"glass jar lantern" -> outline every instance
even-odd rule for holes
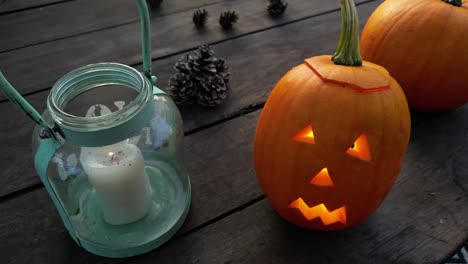
[[[37,124],[33,134],[33,151],[36,170],[53,201],[69,234],[78,244],[94,254],[109,257],[127,257],[145,253],[159,246],[170,238],[181,226],[188,212],[190,204],[190,182],[183,165],[183,131],[180,113],[170,97],[152,84],[157,80],[151,73],[149,16],[145,0],[136,0],[141,20],[144,72],[140,72],[128,66],[116,63],[101,63],[84,66],[65,75],[55,83],[47,99],[47,109],[41,117],[16,91],[0,73],[0,90]]]

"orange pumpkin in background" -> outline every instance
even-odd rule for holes
[[[364,28],[361,41],[361,51],[364,59],[381,65],[387,69],[390,73],[402,86],[411,107],[420,110],[430,111],[451,109],[464,104],[468,102],[468,0],[448,0],[444,1],[440,0],[387,0],[372,13]]]
[[[359,53],[359,27],[355,7],[353,0],[341,0],[343,21],[340,43],[334,56],[320,56],[306,59],[304,63],[292,69],[278,83],[269,97],[258,122],[254,145],[254,160],[258,180],[267,198],[276,211],[286,220],[301,227],[322,230],[334,230],[343,229],[359,223],[375,211],[391,189],[398,175],[403,156],[406,150],[410,133],[410,118],[406,99],[399,85],[383,67],[367,62],[362,62]]]

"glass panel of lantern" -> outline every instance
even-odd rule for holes
[[[173,101],[163,93],[152,95],[152,85],[137,71],[124,65],[107,63],[87,66],[71,72],[56,83],[48,100],[48,110],[44,115],[51,125],[55,123],[60,127],[74,131],[84,130],[94,134],[86,140],[75,143],[61,139],[61,145],[52,158],[47,170],[47,176],[53,190],[61,203],[80,242],[107,246],[111,244],[113,249],[119,249],[138,246],[171,231],[171,227],[179,226],[186,213],[190,199],[189,183],[182,162],[182,146],[183,134],[181,117]],[[151,117],[145,125],[132,125],[127,138],[122,138],[119,131],[115,130],[116,135],[105,135],[105,139],[98,133],[135,118],[149,119],[138,115],[146,111]],[[33,137],[33,153],[40,153],[44,136],[42,127],[36,126]]]

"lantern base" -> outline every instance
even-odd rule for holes
[[[159,247],[170,239],[180,228],[184,222],[188,213],[190,205],[191,190],[190,186],[190,182],[189,178],[187,178],[189,182],[187,196],[186,205],[182,214],[173,225],[173,226],[160,236],[149,242],[145,244],[138,246],[130,248],[118,249],[112,249],[100,247],[96,245],[89,243],[85,241],[80,241],[82,247],[89,252],[100,256],[112,258],[123,258],[135,256],[139,255],[144,254],[155,249]]]
[[[105,221],[95,192],[84,193],[80,203],[82,203],[82,212],[70,218],[78,234],[78,244],[91,253],[104,257],[117,258],[130,257],[146,253],[160,246],[172,237],[182,225],[188,213],[191,199],[191,189],[189,177],[184,177],[187,182],[183,182],[174,167],[170,163],[160,160],[145,164],[145,171],[148,176],[152,190],[152,204],[146,216],[130,224],[118,225],[111,225]]]

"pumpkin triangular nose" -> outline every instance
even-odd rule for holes
[[[328,173],[328,169],[325,167],[311,179],[310,184],[316,185],[319,186],[333,186],[334,184]]]

